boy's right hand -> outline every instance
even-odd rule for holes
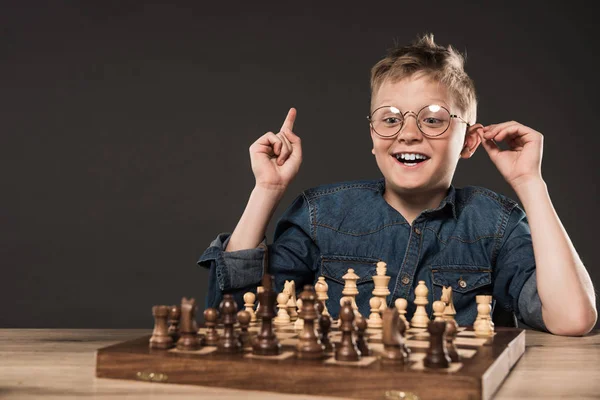
[[[256,182],[256,187],[283,192],[294,178],[299,170],[302,160],[301,139],[292,132],[293,126],[297,113],[295,108],[291,108],[288,113],[279,133],[268,132],[262,136],[255,142],[249,148],[252,170],[254,174]]]

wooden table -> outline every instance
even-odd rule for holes
[[[119,330],[19,329],[0,329],[0,398],[85,398],[112,399],[126,397],[130,399],[164,398],[175,399],[185,398],[227,400],[240,399],[299,399],[308,397],[273,393],[244,391],[183,385],[137,382],[95,378],[95,350],[114,343],[150,334],[152,330]],[[598,398],[600,394],[600,331],[595,331],[584,337],[575,338],[555,336],[533,331],[526,331],[527,350],[497,394],[496,399],[533,398],[543,399],[554,398]],[[311,396],[312,400],[334,398]]]

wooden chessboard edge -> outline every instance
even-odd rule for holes
[[[510,342],[507,346],[507,348],[492,364],[485,372],[482,377],[482,399],[485,400],[491,399],[498,390],[513,368],[525,352],[526,346],[526,330],[521,330],[517,337]]]

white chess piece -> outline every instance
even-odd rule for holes
[[[246,311],[250,314],[251,318],[251,322],[255,322],[257,320],[256,315],[254,309],[254,303],[256,299],[256,295],[252,292],[248,292],[244,294],[243,299],[245,303],[244,305],[245,307],[245,311]]]
[[[387,297],[390,293],[388,286],[391,277],[386,275],[387,273],[387,265],[384,261],[379,261],[376,265],[377,274],[373,276],[374,286],[373,295],[381,298],[382,302],[381,301],[380,311],[383,312],[387,307]]]
[[[257,303],[256,309],[256,313],[260,312],[259,311],[261,306],[260,301],[260,294],[264,292],[264,287],[262,286],[257,286],[256,295],[256,296],[259,300]]]
[[[298,313],[297,314],[298,316],[294,324],[294,329],[299,330],[303,329],[304,324],[304,320],[300,317]],[[301,310],[302,306],[302,299],[297,299],[296,303],[299,310]]]
[[[492,296],[486,295],[476,295],[477,308],[478,314],[475,322],[473,325],[474,330],[477,337],[488,337],[493,336],[494,332],[494,324],[491,318],[491,308]]]
[[[287,304],[289,296],[284,292],[278,294],[277,298],[278,308],[278,312],[277,316],[273,320],[273,324],[278,325],[285,325],[290,324],[291,320],[287,311]]]
[[[427,314],[425,307],[429,302],[427,298],[429,291],[424,281],[419,281],[417,286],[415,289],[415,298],[414,303],[417,307],[412,319],[410,322],[413,328],[427,328],[428,324],[430,320]]]
[[[434,321],[445,321],[444,316],[444,311],[446,307],[446,304],[442,301],[434,301],[432,305],[432,306],[434,313],[433,312],[434,318],[435,316]]]
[[[283,292],[285,292],[289,297],[288,304],[287,302],[288,314],[290,317],[291,321],[295,321],[298,317],[297,310],[297,306],[295,286],[295,281],[291,280],[289,281],[285,280]]]
[[[328,294],[328,285],[326,282],[325,277],[321,276],[320,276],[315,284],[315,291],[317,295],[317,299],[321,301],[323,301],[322,302],[324,306],[323,315],[330,316],[326,305],[326,301],[329,299]]]
[[[454,303],[452,299],[452,286],[443,286],[442,289],[442,296],[441,300],[446,304],[446,308],[444,310],[444,320],[454,320],[456,315],[456,311],[454,308]]]
[[[383,324],[383,321],[380,314],[381,298],[376,296],[371,298],[369,302],[371,310],[371,312],[367,321],[368,327],[374,329],[382,328]]]
[[[407,300],[403,298],[397,298],[395,301],[395,307],[400,317],[403,321],[405,323],[406,329],[406,330],[410,329],[410,325],[406,317],[407,310],[408,304]]]
[[[350,298],[352,302],[352,307],[356,315],[360,315],[357,304],[355,298],[359,292],[356,283],[360,277],[355,273],[353,268],[349,268],[346,274],[342,278],[345,283],[342,293],[345,296]]]

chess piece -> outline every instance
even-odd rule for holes
[[[457,322],[453,319],[448,319],[450,320],[446,320],[447,327],[446,328],[446,346],[448,354],[452,362],[460,362],[460,357],[454,341],[455,341],[458,331],[458,326]]]
[[[427,314],[425,307],[429,302],[427,298],[429,291],[424,281],[419,281],[417,286],[415,289],[415,298],[414,303],[417,307],[412,319],[410,323],[413,328],[427,328],[430,320]]]
[[[356,274],[352,268],[349,268],[346,274],[342,278],[345,283],[344,287],[342,291],[342,295],[346,296],[351,298],[352,303],[352,307],[355,313],[355,314],[359,314],[358,307],[356,301],[356,297],[359,293],[357,286],[357,280],[361,278]]]
[[[408,303],[406,299],[402,298],[397,298],[394,303],[397,311],[400,317],[404,323],[406,330],[410,329],[410,325],[406,317]]]
[[[391,308],[386,308],[382,314],[383,324],[382,341],[384,348],[380,356],[382,361],[403,364],[408,362],[409,353],[407,348],[404,343],[404,338],[402,334],[405,330],[405,326],[398,314],[397,311]]]
[[[304,322],[301,316],[297,312],[297,318],[294,324],[294,329],[297,330],[302,330]],[[300,298],[296,300],[296,304],[299,309],[301,310],[302,308],[302,299]]]
[[[297,303],[295,284],[296,283],[292,280],[289,281],[285,280],[283,292],[289,296],[288,305],[287,303],[288,309],[288,314],[292,322],[297,320],[298,316],[297,310],[299,307]]]
[[[455,319],[456,311],[453,304],[452,287],[450,286],[443,286],[442,291],[441,301],[443,301],[446,305],[443,315],[445,320]]]
[[[388,286],[391,277],[386,275],[387,273],[387,265],[384,261],[379,261],[376,265],[376,275],[373,276],[374,286],[373,295],[381,298],[380,312],[383,312],[387,307],[387,297],[390,293]]]
[[[237,305],[232,294],[224,294],[223,299],[219,306],[219,310],[224,327],[223,334],[220,339],[218,345],[218,352],[233,353],[241,351],[242,347],[238,338],[234,330],[234,324],[236,323]]]
[[[181,305],[180,328],[180,337],[177,343],[177,348],[181,350],[196,350],[201,347],[201,339],[198,333],[197,325],[195,320],[196,304],[194,298],[187,299],[183,296]]]
[[[243,299],[245,303],[244,306],[246,311],[250,314],[251,318],[251,322],[255,322],[256,320],[256,315],[254,309],[254,303],[256,299],[256,295],[252,292],[248,292],[244,294]]]
[[[287,311],[287,303],[289,299],[288,295],[284,292],[279,293],[276,299],[278,304],[278,312],[276,317],[274,318],[273,323],[276,325],[286,325],[290,323],[290,317]]]
[[[261,325],[259,333],[255,336],[252,342],[252,353],[256,355],[278,355],[281,350],[281,346],[273,329],[272,320],[276,314],[274,308],[277,295],[273,289],[273,276],[269,274],[263,274],[263,278],[262,282],[264,288],[259,297],[260,304],[263,305],[257,313],[257,318],[261,319]]]
[[[179,320],[181,315],[181,311],[180,306],[176,305],[169,306],[168,318],[168,322],[169,326],[168,329],[168,333],[172,338],[175,344],[179,338]]]
[[[326,305],[326,301],[329,299],[328,294],[328,284],[327,284],[324,276],[320,276],[317,281],[315,285],[315,290],[317,294],[317,299],[323,303],[324,308],[323,313],[327,314],[325,315],[330,315],[327,309]]]
[[[367,323],[369,328],[374,329],[382,328],[383,324],[380,313],[381,298],[377,297],[372,297],[369,302],[371,310]]]
[[[173,339],[171,335],[169,335],[169,330],[167,324],[167,320],[169,313],[169,307],[165,305],[157,305],[152,307],[152,313],[154,317],[155,323],[152,335],[149,341],[149,347],[153,349],[167,349],[173,346]]]
[[[365,333],[368,325],[367,321],[364,317],[360,316],[356,319],[355,323],[357,331],[356,332],[356,343],[357,347],[361,353],[361,356],[365,357],[372,355],[372,351],[368,346],[367,342],[365,338]]]
[[[255,313],[258,314],[259,311],[261,306],[260,299],[260,293],[262,293],[264,289],[264,287],[262,286],[257,286],[256,292],[256,296],[258,300]]]
[[[329,353],[333,351],[333,346],[329,338],[329,332],[331,328],[332,324],[332,320],[330,315],[327,315],[323,312],[318,319],[319,323],[319,336],[320,340],[324,347],[326,353]]]
[[[237,319],[239,323],[240,327],[240,331],[238,335],[239,342],[243,348],[249,347],[250,343],[250,336],[248,330],[249,325],[251,321],[251,315],[247,310],[242,310],[237,313]]]
[[[434,321],[429,322],[428,326],[429,338],[429,347],[423,362],[424,366],[428,368],[448,368],[451,361],[446,348],[446,330],[447,326],[446,321]]]
[[[219,316],[218,311],[214,308],[206,308],[203,313],[205,324],[207,331],[205,338],[205,344],[211,346],[215,346],[218,344],[220,337],[216,329]]]
[[[359,361],[361,354],[356,345],[354,338],[355,326],[354,324],[355,314],[352,308],[352,304],[351,300],[346,300],[343,304],[340,310],[339,317],[341,321],[340,329],[342,333],[342,337],[340,342],[335,349],[335,359],[339,361]]]
[[[305,285],[303,291],[300,295],[300,299],[302,302],[302,307],[299,316],[299,320],[302,319],[303,323],[303,327],[302,331],[298,336],[298,341],[296,347],[297,353],[297,357],[303,359],[315,359],[322,358],[324,354],[324,346],[320,341],[315,328],[315,321],[319,316],[315,304],[317,299],[316,294],[312,285]]]
[[[494,325],[491,318],[491,306],[492,296],[486,295],[476,295],[477,308],[478,314],[475,322],[473,326],[475,331],[475,335],[482,338],[489,337],[493,336],[494,330]]]
[[[434,318],[435,321],[445,321],[444,316],[444,311],[446,307],[446,304],[442,301],[434,301],[432,305]]]

